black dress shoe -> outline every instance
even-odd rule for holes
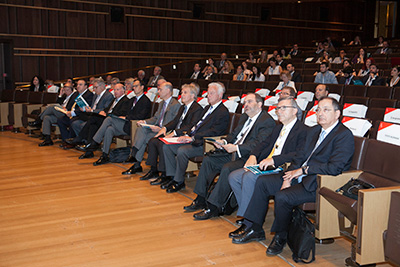
[[[75,146],[79,145],[83,145],[84,143],[81,138],[69,138],[71,139],[67,139],[66,142],[67,144],[72,145],[75,147]]]
[[[161,176],[160,176],[155,180],[150,182],[150,185],[159,185],[163,184],[167,182],[169,183],[171,180],[170,178],[164,175]]]
[[[204,203],[199,203],[198,201],[194,201],[188,206],[184,206],[183,209],[188,212],[193,212],[199,210],[204,209],[206,208],[206,204]]]
[[[193,215],[194,219],[197,220],[207,220],[212,218],[217,217],[219,216],[218,212],[212,211],[210,209],[206,209],[202,211]]]
[[[154,171],[150,170],[146,175],[140,177],[140,180],[147,180],[160,177],[159,174],[159,172],[158,171]]]
[[[235,237],[232,238],[232,243],[237,244],[243,244],[248,243],[254,241],[260,241],[265,240],[265,233],[263,230],[259,231],[255,231],[251,226],[244,231],[242,235]]]
[[[86,152],[78,157],[80,158],[78,159],[83,159],[92,158],[94,157],[94,153],[92,152]]]
[[[74,148],[76,146],[66,143],[67,142],[63,142],[60,146],[62,149],[67,150]]]
[[[141,166],[140,165],[138,166],[134,164],[135,165],[133,165],[127,170],[123,172],[122,171],[122,175],[129,175],[134,174],[139,172],[143,172],[143,170]]]
[[[75,147],[78,150],[84,152],[89,151],[93,152],[97,150],[100,146],[99,144],[93,141],[92,142],[86,145],[79,145]]]
[[[166,189],[171,185],[173,184],[174,180],[172,179],[167,179],[169,180],[165,180],[161,185],[160,183],[160,188],[162,189]]]
[[[185,188],[185,183],[183,182],[179,184],[177,184],[179,183],[173,180],[172,182],[173,182],[166,190],[167,193],[172,193],[177,192]]]
[[[286,238],[283,238],[278,235],[275,235],[267,250],[266,251],[267,255],[276,255],[281,253],[286,243]]]
[[[95,162],[92,164],[95,166],[97,166],[105,164],[110,162],[109,157],[108,155],[103,153],[101,157]]]
[[[52,146],[53,144],[54,143],[50,140],[44,140],[43,142],[39,144],[39,147],[48,146]]]
[[[243,235],[243,234],[245,231],[247,227],[245,224],[242,224],[241,226],[234,231],[229,233],[229,238],[232,238],[237,237]]]
[[[237,219],[235,223],[238,225],[243,225],[244,219],[238,219],[238,221]]]
[[[123,164],[133,163],[137,162],[136,158],[130,155],[124,162],[123,160]]]

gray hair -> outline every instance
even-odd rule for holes
[[[166,82],[162,84],[162,85],[170,90],[171,94],[173,93],[173,86],[170,82]]]
[[[105,81],[101,78],[96,78],[95,80],[94,78],[93,84],[96,83],[97,83],[97,86],[104,88],[105,88]]]
[[[197,98],[197,94],[198,95],[196,87],[195,87],[191,84],[185,84],[181,86],[181,89],[188,88],[191,94],[194,95],[194,99],[196,102]]]
[[[223,83],[219,82],[213,82],[209,84],[208,83],[208,87],[215,87],[220,95],[221,95],[222,97],[225,92],[225,87]]]
[[[196,95],[199,95],[200,91],[200,87],[198,83],[193,82],[189,84],[194,87],[196,90]]]
[[[115,77],[111,79],[111,83],[112,82],[120,83],[120,79],[116,77]]]
[[[295,99],[293,99],[295,98],[291,96],[289,97],[284,97],[279,99],[278,102],[278,103],[285,100],[289,100],[291,105],[291,106],[295,107],[298,111],[299,109],[299,108]]]
[[[125,79],[125,84],[129,84],[133,85],[133,84],[135,80],[134,78],[129,78]]]

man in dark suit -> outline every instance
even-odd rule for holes
[[[156,180],[151,182],[151,185],[158,185],[164,183],[166,178],[165,171],[165,162],[162,148],[164,143],[157,137],[169,137],[180,136],[184,131],[186,132],[190,130],[197,122],[200,119],[203,109],[196,101],[197,97],[197,89],[193,86],[188,84],[182,85],[181,94],[181,100],[183,104],[179,110],[176,117],[162,128],[148,143],[148,155],[146,164],[151,166],[150,171],[139,179],[146,180],[154,178],[158,178]],[[159,176],[159,172],[162,172],[161,176]],[[168,134],[168,136],[166,132],[172,132]],[[157,166],[157,160],[158,162],[158,169]]]
[[[294,44],[292,49],[290,50],[289,55],[293,58],[299,56],[302,52],[300,49],[299,51],[298,44]]]
[[[138,127],[135,134],[132,148],[130,157],[125,162],[133,162],[133,165],[126,171],[122,172],[122,174],[127,175],[133,174],[138,172],[142,172],[141,162],[143,159],[146,147],[148,142],[152,138],[168,123],[175,118],[181,105],[175,98],[172,98],[172,94],[173,90],[172,84],[168,82],[163,82],[158,88],[158,92],[160,97],[163,101],[159,103],[158,109],[154,116],[148,119],[137,121]]]
[[[229,122],[229,112],[222,102],[222,98],[225,91],[224,84],[216,82],[218,83],[210,83],[208,86],[208,92],[207,96],[209,104],[204,110],[199,121],[188,131],[187,135],[179,137],[178,141],[183,142],[180,144],[164,145],[163,149],[166,166],[166,175],[174,178],[160,186],[164,189],[169,193],[173,193],[185,188],[184,175],[188,164],[189,158],[203,155],[203,149],[204,137],[217,136],[225,134],[227,133]]]
[[[298,83],[302,82],[302,78],[300,73],[296,71],[295,72],[295,68],[293,64],[292,63],[288,63],[286,66],[287,71],[288,70],[292,77],[291,80],[292,81],[296,83]]]
[[[97,114],[93,114],[87,122],[79,134],[79,136],[74,139],[74,142],[77,143],[81,140],[86,140],[87,145],[77,146],[76,148],[81,151],[86,152],[80,156],[79,159],[91,158],[94,156],[93,152],[99,147],[99,143],[96,143],[93,138],[99,129],[106,118],[111,114],[118,117],[121,116],[126,116],[129,110],[131,102],[129,98],[125,94],[125,87],[121,84],[117,84],[114,89],[114,94],[115,98],[110,104],[107,108]]]
[[[153,75],[154,76],[151,76],[148,82],[147,87],[153,87],[157,85],[157,81],[161,79],[164,79],[164,77],[160,75],[162,70],[161,67],[157,66],[154,68]]]
[[[113,137],[121,135],[129,135],[131,132],[130,121],[142,119],[150,117],[151,109],[151,102],[144,93],[144,85],[138,80],[136,80],[133,85],[133,89],[136,95],[129,103],[130,110],[126,116],[115,116],[107,117],[104,121],[99,129],[93,138],[93,141],[99,144],[103,141],[102,156],[95,162],[92,164],[95,166],[101,165],[109,162],[109,158],[108,156]],[[116,88],[122,86],[122,84],[119,84],[114,87]]]
[[[339,84],[352,85],[354,84],[355,80],[355,78],[353,74],[354,70],[351,66],[347,66],[349,67],[345,67],[342,72],[343,72],[343,76],[339,79]]]
[[[238,125],[226,138],[219,141],[214,145],[220,150],[217,154],[204,157],[200,170],[194,191],[197,195],[196,199],[188,206],[183,209],[187,211],[195,211],[199,209],[204,209],[200,212],[193,215],[196,220],[204,220],[219,216],[224,212],[223,208],[231,192],[231,189],[228,182],[228,177],[229,173],[243,166],[247,159],[251,150],[255,148],[258,144],[268,138],[276,124],[272,117],[265,111],[262,110],[264,99],[257,94],[251,93],[246,96],[244,103],[244,113],[240,118]],[[207,192],[216,175],[220,174],[217,183],[207,198]]]
[[[192,79],[196,79],[200,78],[201,74],[201,69],[200,64],[197,63],[194,65],[193,72],[189,74],[187,78]]]
[[[264,169],[269,166],[278,167],[287,162],[291,162],[297,151],[301,149],[304,144],[308,128],[301,121],[296,118],[298,107],[293,97],[284,97],[279,99],[276,111],[280,124],[276,125],[268,139],[258,145],[250,152],[250,156],[244,166],[251,166],[259,164],[260,168]],[[253,193],[256,181],[259,176],[243,168],[232,172],[229,176],[229,183],[235,194],[239,208],[236,216],[243,217]],[[239,220],[238,225],[244,220]]]
[[[80,94],[78,92],[74,91],[71,83],[67,83],[60,91],[60,95],[57,100],[58,104],[47,107],[39,116],[39,119],[28,125],[31,126],[38,126],[42,125],[42,133],[44,137],[44,141],[38,145],[41,146],[48,146],[53,145],[51,138],[51,125],[57,122],[57,119],[64,116],[66,114],[56,109],[56,107],[60,108],[66,112],[71,110],[75,102],[76,97]]]
[[[71,122],[77,118],[83,111],[80,108],[75,102],[72,109],[72,110],[67,112],[65,115],[57,119],[57,123],[59,127],[61,135],[62,141],[61,147],[66,149],[70,148],[74,147],[66,143],[66,140],[74,136],[70,136],[74,134],[70,126],[71,126]],[[77,85],[77,90],[79,94],[78,97],[82,97],[86,102],[87,104],[92,103],[93,99],[93,94],[92,92],[88,90],[87,86],[86,81],[82,80],[78,80]]]
[[[318,125],[313,127],[307,135],[303,149],[297,153],[290,166],[287,172],[272,175],[260,176],[256,183],[253,195],[244,216],[245,219],[241,227],[229,234],[233,243],[240,244],[252,241],[265,239],[265,234],[262,228],[268,208],[269,196],[275,196],[275,219],[271,230],[275,235],[267,250],[267,255],[276,255],[281,253],[286,243],[288,227],[292,216],[292,212],[293,208],[307,202],[315,202],[317,185],[317,174],[337,175],[349,169],[354,151],[354,138],[350,130],[339,121],[340,115],[340,109],[339,104],[334,98],[324,98],[318,102],[317,115]]]
[[[137,79],[142,83],[146,85],[148,84],[149,80],[150,79],[146,78],[146,74],[144,70],[139,70],[137,74]]]
[[[206,70],[203,74],[199,74],[198,77],[198,79],[213,80],[217,77],[216,76],[213,72],[213,70],[211,66],[207,66],[206,69]]]
[[[329,89],[328,85],[324,84],[318,84],[315,89],[313,101],[309,102],[306,108],[306,112],[311,111],[309,110],[315,111],[315,110],[318,106],[318,101],[323,98],[328,96],[329,94]]]
[[[379,70],[378,66],[375,64],[371,64],[370,66],[370,70],[369,75],[364,76],[361,81],[362,81],[364,85],[368,86],[381,85],[385,85],[385,79],[381,77],[378,76]]]

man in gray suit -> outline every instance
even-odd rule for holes
[[[163,101],[159,104],[157,112],[154,116],[147,120],[141,120],[137,122],[138,126],[142,126],[137,128],[135,135],[132,149],[131,154],[131,158],[134,163],[127,171],[122,172],[122,174],[132,174],[143,171],[141,164],[148,141],[156,135],[161,129],[165,125],[175,118],[181,105],[179,103],[176,99],[172,98],[173,88],[172,84],[168,82],[165,82],[158,87],[158,93],[160,97]]]
[[[149,80],[147,85],[148,87],[152,87],[157,85],[158,80],[163,79],[164,79],[164,77],[160,75],[162,70],[161,67],[157,66],[154,69],[153,73],[153,77],[152,75]]]

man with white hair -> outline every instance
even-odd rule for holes
[[[146,85],[147,85],[149,80],[146,78],[146,74],[144,70],[139,70],[137,74],[137,79],[142,83]]]
[[[208,85],[208,92],[207,96],[209,104],[203,111],[201,118],[187,133],[186,135],[181,135],[178,140],[182,144],[164,145],[163,149],[166,168],[166,175],[170,177],[169,181],[161,185],[161,189],[166,189],[167,193],[171,193],[179,191],[185,187],[184,179],[184,175],[188,164],[189,158],[203,155],[203,138],[206,137],[223,135],[227,133],[229,122],[229,112],[222,102],[222,98],[225,91],[225,88],[223,84],[218,82],[213,82]]]

